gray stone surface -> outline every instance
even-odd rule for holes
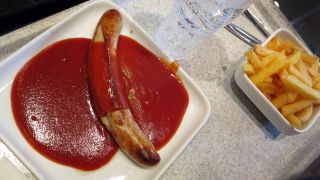
[[[208,121],[196,136],[163,175],[160,179],[289,179],[297,177],[320,153],[320,145],[317,141],[320,137],[320,122],[315,123],[314,127],[304,134],[293,136],[287,136],[280,134],[239,89],[234,80],[234,73],[243,58],[244,52],[251,48],[224,29],[220,29],[219,31],[199,43],[187,59],[178,63],[194,80],[206,94],[211,104],[211,113]],[[165,17],[172,5],[172,0],[155,0],[151,1],[145,0],[113,0],[130,15],[152,36],[160,21]],[[35,37],[47,29],[77,10],[82,4],[9,33],[0,37],[0,62]],[[273,5],[272,0],[258,1],[249,8],[267,25],[271,32],[280,27],[292,29],[286,19],[277,8]],[[243,15],[233,22],[261,39],[265,39],[261,33]],[[18,160],[9,153],[9,159],[15,164],[19,164]],[[6,148],[1,148],[0,156],[8,153]],[[32,178],[26,170],[20,167],[28,179]]]

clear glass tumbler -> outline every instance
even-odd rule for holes
[[[244,11],[254,0],[175,0],[174,7],[166,18],[161,23],[155,34],[155,41],[170,57],[176,60],[183,60],[192,49],[197,42],[203,38],[216,31],[227,24]]]

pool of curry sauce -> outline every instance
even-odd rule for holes
[[[91,40],[83,38],[74,38],[57,42],[44,49],[25,64],[15,77],[12,88],[11,95],[12,110],[17,125],[27,142],[37,151],[52,161],[86,171],[95,170],[109,162],[117,151],[118,147],[97,116],[89,91],[86,65],[88,51],[90,47]],[[164,147],[174,135],[180,124],[189,102],[188,94],[181,81],[175,74],[179,67],[177,63],[166,63],[158,57],[131,38],[120,35],[118,45],[118,57],[120,61],[122,77],[124,84],[124,90],[128,98],[129,106],[135,119],[142,130],[153,143],[157,149]]]

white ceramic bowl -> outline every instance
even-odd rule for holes
[[[273,125],[279,130],[283,133],[287,135],[292,135],[301,133],[305,132],[310,129],[320,116],[320,110],[319,106],[315,107],[312,115],[310,119],[299,129],[292,126],[286,119],[273,105],[263,94],[251,81],[245,73],[243,69],[243,65],[247,60],[245,59],[241,65],[237,69],[235,74],[235,78],[236,82],[240,88],[246,95],[258,108]],[[281,39],[286,39],[291,41],[305,50],[306,52],[311,53],[309,49],[289,31],[285,29],[279,29],[273,33],[262,45],[264,46],[274,37],[278,37]]]

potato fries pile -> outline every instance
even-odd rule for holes
[[[250,79],[271,102],[294,127],[299,128],[310,119],[314,107],[320,103],[320,84],[319,59],[317,56],[311,55],[306,52],[302,49],[291,42],[274,37],[265,47],[259,45],[255,45],[252,50],[246,53],[248,60],[243,67],[245,72]]]

